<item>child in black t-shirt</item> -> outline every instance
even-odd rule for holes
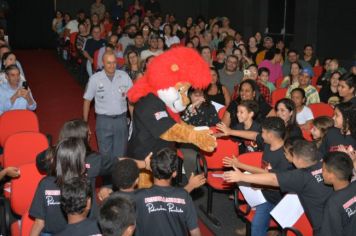
[[[318,150],[324,155],[331,151],[335,151],[339,150],[340,146],[344,146],[346,148],[351,148],[356,149],[356,106],[350,102],[342,103],[335,106],[335,114],[333,118],[334,120],[334,127],[329,129],[324,138]]]
[[[63,231],[54,235],[58,236],[75,235],[79,236],[96,235],[101,234],[96,220],[88,219],[87,216],[91,208],[92,189],[90,184],[86,178],[77,177],[67,181],[62,185],[61,190],[61,206],[63,210],[67,215],[68,224]]]
[[[327,116],[321,116],[316,118],[315,118],[312,123],[312,127],[310,131],[313,139],[317,146],[319,148],[325,136],[329,129],[330,128],[334,126],[334,122],[332,118]]]
[[[306,215],[310,221],[315,235],[320,235],[320,229],[322,222],[323,210],[327,200],[332,193],[332,188],[324,184],[322,173],[322,164],[318,155],[317,149],[314,143],[311,143],[305,140],[297,140],[293,142],[292,155],[289,157],[297,169],[282,172],[274,173],[248,174],[243,174],[239,169],[235,167],[235,171],[225,172],[224,175],[224,179],[228,182],[244,182],[278,187],[279,186],[282,192],[289,192],[297,194],[304,209]]]
[[[321,229],[321,235],[326,236],[350,236],[355,235],[356,229],[356,182],[350,183],[350,181],[353,171],[353,163],[350,157],[346,153],[340,152],[333,152],[328,154],[324,157],[323,168],[323,176],[325,183],[330,184],[333,186],[335,192],[330,197],[324,209],[323,221]]]
[[[100,212],[99,221],[100,227],[102,231],[103,236],[130,236],[134,234],[136,225],[135,203],[128,197],[117,193],[113,193],[106,199],[101,207]]]
[[[85,160],[86,148],[82,139],[78,138],[68,138],[59,142],[56,148],[53,163],[53,170],[52,168],[53,175],[47,176],[40,181],[37,188],[28,214],[36,219],[31,231],[31,235],[38,235],[42,232],[45,233],[54,234],[63,230],[67,224],[67,220],[60,207],[60,200],[61,194],[60,187],[71,178],[78,177],[82,177],[86,175]]]
[[[177,164],[178,158],[176,154],[172,149],[164,148],[152,157],[151,163],[151,167],[154,179],[154,184],[151,188],[138,190],[135,195],[137,216],[136,230],[135,235],[154,235],[158,236],[162,235],[186,235],[188,230],[191,236],[200,236],[201,234],[198,226],[197,215],[194,204],[188,192],[181,188],[171,187],[171,181],[177,174]]]
[[[221,131],[228,135],[232,135],[256,140],[259,145],[263,150],[263,155],[262,159],[263,163],[263,168],[247,165],[239,162],[237,158],[224,158],[224,164],[227,166],[232,166],[235,168],[240,168],[254,174],[260,173],[277,172],[277,173],[285,171],[292,168],[291,164],[287,160],[284,153],[284,139],[286,128],[283,119],[276,117],[267,117],[262,123],[262,135],[249,131],[238,131],[229,129],[225,126],[221,126]],[[252,235],[265,235],[268,229],[270,220],[270,212],[274,207],[282,198],[282,193],[277,189],[263,189],[262,192],[267,202],[256,207],[256,213],[253,219],[251,227]]]
[[[232,127],[233,130],[243,130],[260,132],[261,128],[260,124],[255,121],[256,115],[258,114],[259,108],[257,102],[256,102],[252,100],[248,100],[244,101],[241,101],[237,108],[237,116],[239,123]],[[258,151],[260,150],[257,145],[256,141],[244,139],[242,139],[236,138],[239,143],[239,153],[253,152]]]

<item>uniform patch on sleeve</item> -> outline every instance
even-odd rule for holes
[[[168,117],[168,115],[166,111],[159,111],[161,112],[156,112],[154,115],[157,121],[158,120],[159,120],[163,118]]]

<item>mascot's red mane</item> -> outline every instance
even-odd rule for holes
[[[128,97],[131,102],[135,103],[141,98],[150,93],[157,95],[157,90],[173,87],[179,82],[188,82],[195,88],[199,88],[203,89],[209,85],[211,81],[211,76],[209,66],[195,50],[183,47],[179,47],[171,49],[164,53],[154,58],[149,65],[144,76],[140,78],[128,92]]]

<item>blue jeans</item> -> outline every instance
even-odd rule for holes
[[[251,229],[251,235],[254,236],[266,236],[269,226],[270,218],[271,220],[270,212],[275,206],[276,205],[271,203],[267,202],[257,206],[256,209],[255,215],[252,222]]]

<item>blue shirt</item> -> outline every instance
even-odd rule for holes
[[[27,110],[25,109],[31,110],[35,110],[37,106],[36,102],[35,102],[31,105],[29,105],[27,100],[25,98],[21,97],[17,98],[13,104],[11,102],[11,97],[16,93],[17,89],[12,89],[8,83],[5,83],[0,85],[0,114],[9,110]],[[33,100],[31,92],[30,94],[30,95]]]

